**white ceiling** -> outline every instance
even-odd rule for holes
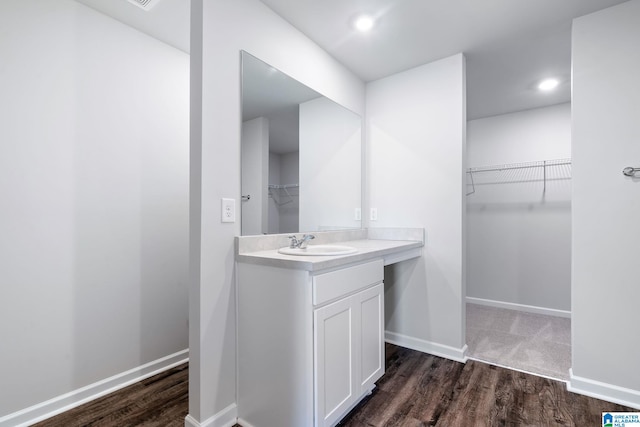
[[[75,0],[92,8],[170,45],[188,53],[190,44],[190,0],[159,0],[151,10],[146,11],[126,0]]]
[[[569,21],[545,30],[520,37],[516,36],[478,48],[465,54],[467,59],[467,113],[468,120],[551,105],[571,101],[571,25]],[[537,83],[548,77],[558,78],[561,82],[557,89],[551,92],[542,92],[537,89]]]
[[[364,80],[371,81],[461,52],[465,53],[467,60],[467,105],[468,119],[483,117],[570,101],[570,27],[572,19],[625,1],[621,0],[353,0],[261,0],[269,7],[317,43]],[[555,94],[541,94],[532,87],[538,80],[551,75],[563,77],[564,83]],[[377,26],[367,34],[359,33],[350,27],[351,20],[363,12],[377,17]]]
[[[260,0],[318,44],[365,81],[374,80],[461,52],[467,57],[467,99],[468,119],[472,119],[570,101],[570,25],[573,18],[621,3],[625,0],[339,0]],[[187,52],[189,41],[189,0],[162,0],[148,13],[124,0],[76,0]],[[377,26],[367,34],[358,33],[349,26],[354,17],[364,11],[378,18]],[[560,76],[565,81],[556,93],[543,95],[532,88],[535,82],[549,75]]]

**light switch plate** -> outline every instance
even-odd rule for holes
[[[235,199],[222,198],[221,209],[221,221],[224,223],[233,223],[236,221],[235,208]]]

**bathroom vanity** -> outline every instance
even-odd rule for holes
[[[340,256],[307,256],[283,255],[276,248],[286,242],[286,236],[269,236],[272,248],[246,252],[240,249],[237,254],[238,390],[238,407],[239,423],[246,427],[265,427],[334,426],[364,397],[374,389],[375,383],[384,373],[384,265],[421,255],[423,241],[362,239],[341,241],[340,244],[356,248],[356,253]],[[330,236],[341,235],[334,231]]]

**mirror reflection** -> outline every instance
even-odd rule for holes
[[[360,228],[361,184],[361,119],[358,115],[334,102],[246,52],[242,52],[242,94],[241,185],[242,189],[241,220],[241,235],[305,232],[355,228]]]

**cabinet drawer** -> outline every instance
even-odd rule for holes
[[[369,286],[373,285],[382,281],[384,274],[384,269],[383,260],[379,259],[374,261],[315,276],[312,278],[313,296],[313,305],[319,305]]]

